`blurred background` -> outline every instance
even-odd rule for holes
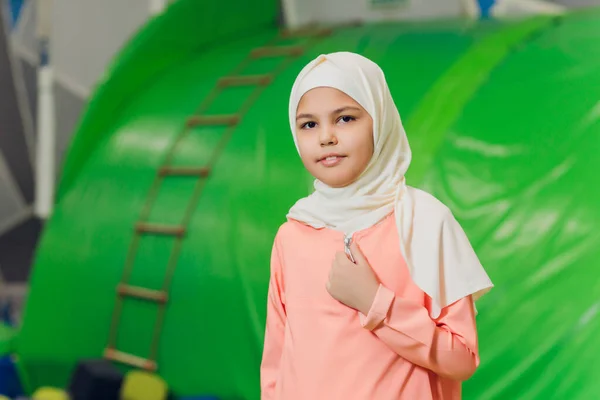
[[[478,303],[481,365],[475,376],[464,384],[464,399],[600,399],[600,261],[600,1],[594,0],[185,0],[0,0],[0,394],[10,398],[71,399],[258,399],[271,243],[290,206],[312,186],[296,154],[287,120],[287,100],[294,78],[307,62],[323,52],[354,51],[372,59],[383,68],[408,133],[414,156],[407,178],[410,185],[425,189],[449,205],[466,231],[496,287]]]

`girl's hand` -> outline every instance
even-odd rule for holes
[[[357,310],[367,316],[379,287],[379,282],[374,272],[366,259],[356,244],[353,241],[349,247],[357,264],[352,263],[344,252],[338,252],[334,260],[329,276],[329,280],[327,284],[327,290],[332,297],[347,306]]]

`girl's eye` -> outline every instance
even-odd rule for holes
[[[314,121],[310,121],[301,125],[301,129],[311,129],[315,127],[316,127],[316,123]]]
[[[351,116],[343,116],[340,118],[340,122],[341,121],[345,123],[348,123],[355,120],[355,118]]]

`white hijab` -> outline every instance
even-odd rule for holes
[[[354,183],[342,188],[333,188],[316,179],[314,183],[315,191],[307,197],[299,200],[289,211],[288,217],[316,228],[328,228],[340,231],[348,236],[376,224],[394,210],[400,241],[399,245],[408,267],[412,279],[432,300],[431,316],[436,319],[443,308],[462,298],[472,294],[475,300],[494,286],[480,263],[465,234],[449,209],[431,195],[406,185],[404,176],[411,162],[411,150],[398,112],[386,82],[384,74],[377,64],[360,55],[346,52],[340,52],[319,56],[302,69],[293,86],[289,106],[289,121],[297,149],[296,116],[299,101],[305,93],[316,87],[328,87],[338,89],[354,99],[369,113],[373,120],[374,152],[371,160],[366,169]]]

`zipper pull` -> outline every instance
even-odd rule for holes
[[[344,239],[345,252],[351,261],[352,262],[356,264],[356,262],[351,252],[350,247],[352,241],[352,237],[350,236],[346,236]]]

